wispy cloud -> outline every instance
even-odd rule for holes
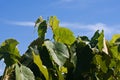
[[[89,35],[93,33],[97,30],[104,30],[105,34],[107,37],[111,37],[113,34],[120,33],[120,25],[119,24],[117,25],[109,25],[102,23],[98,22],[100,23],[92,24],[87,24],[73,23],[67,22],[63,22],[59,25],[61,26],[70,28],[70,29],[75,31],[72,31],[76,34],[81,34],[82,32],[82,35],[84,31],[84,34],[88,34]],[[4,23],[12,25],[21,26],[26,27],[24,26],[28,27],[32,27],[31,26],[33,27],[35,24],[34,22],[30,21],[7,21]]]
[[[71,30],[78,31],[76,32],[78,34],[77,32],[79,32],[80,35],[81,33],[84,32],[84,34],[92,35],[91,34],[93,35],[92,33],[94,33],[96,30],[104,30],[104,32],[106,37],[111,38],[111,37],[113,34],[120,33],[120,27],[119,27],[120,25],[112,25],[112,26],[109,26],[110,25],[104,24],[104,23],[96,23],[96,24],[80,24],[80,23],[69,23],[69,22],[65,22],[60,24],[61,26],[70,28]],[[83,31],[81,32],[81,31]],[[80,32],[81,32],[81,33]]]
[[[72,28],[76,29],[80,29],[78,30],[85,29],[92,31],[100,30],[104,30],[108,33],[111,32],[111,29],[106,26],[108,25],[101,23],[91,24],[87,24],[73,23],[62,23],[61,26],[63,26],[68,27],[74,29]]]
[[[5,21],[6,24],[9,24],[19,26],[24,26],[29,27],[27,26],[31,27],[32,25],[32,27],[36,24],[34,22],[30,21]]]

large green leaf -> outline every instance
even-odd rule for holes
[[[4,58],[4,61],[7,66],[9,66],[19,61],[20,57],[19,51],[18,50],[16,46],[17,46],[18,42],[16,40],[12,39],[7,39],[9,40],[5,40],[5,43],[4,41],[0,47],[0,59]]]
[[[53,59],[59,66],[63,66],[66,61],[69,57],[69,53],[67,48],[63,43],[55,42],[54,43],[50,41],[45,41],[44,43],[46,47],[50,53],[50,55]]]
[[[49,23],[49,24],[53,31],[57,28],[59,27],[59,21],[56,16],[50,16]]]
[[[43,65],[41,60],[40,55],[36,54],[33,52],[32,51],[33,56],[33,60],[35,64],[39,67],[39,69],[42,73],[44,76],[46,80],[49,80],[49,76],[48,71],[46,67],[46,66]]]
[[[15,76],[16,80],[35,80],[34,74],[33,73],[28,67],[21,65],[19,66],[17,63],[15,66]]]
[[[75,41],[75,37],[72,31],[67,28],[61,27],[60,27],[54,30],[54,37],[55,41],[63,43],[70,45]]]

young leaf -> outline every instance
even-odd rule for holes
[[[53,31],[57,28],[59,27],[59,21],[56,16],[51,16],[49,20],[49,24]]]
[[[67,28],[61,27],[60,27],[54,30],[54,37],[55,41],[67,44],[67,45],[71,45],[75,40],[75,37],[72,31]]]

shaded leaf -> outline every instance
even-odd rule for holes
[[[31,43],[28,47],[28,48],[37,46],[39,46],[37,47],[42,46],[43,42],[44,41],[40,38],[38,38],[32,42]]]
[[[34,74],[33,73],[28,67],[21,65],[19,66],[17,63],[15,66],[15,76],[16,80],[35,80]]]
[[[17,46],[18,42],[16,40],[12,39],[7,39],[6,41],[5,39],[5,43],[4,41],[0,47],[0,59],[4,58],[4,61],[7,66],[9,66],[17,62],[19,62],[20,57],[21,57],[18,50],[16,46]]]
[[[38,33],[39,39],[40,37],[43,41],[45,38],[45,34],[47,31],[47,24],[45,20],[39,24],[38,29]]]
[[[45,41],[44,43],[46,47],[50,53],[50,55],[55,62],[60,66],[64,65],[65,61],[66,63],[67,58],[69,58],[69,53],[67,47],[62,43],[56,42],[52,43],[51,41]]]
[[[100,36],[99,31],[98,29],[94,34],[94,35],[91,39],[90,43],[92,48],[96,46],[98,41],[98,37]]]
[[[77,43],[73,43],[70,47],[70,55],[71,57],[70,61],[74,66],[76,68],[77,59],[76,52],[76,47],[77,49],[76,44]]]

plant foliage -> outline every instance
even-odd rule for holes
[[[6,65],[4,72],[4,73],[0,78],[2,80],[120,80],[120,34],[117,34],[113,35],[112,39],[108,41],[105,38],[103,29],[100,33],[98,29],[90,40],[87,36],[81,36],[75,37],[72,31],[67,28],[63,27],[60,27],[59,23],[60,23],[56,16],[52,16],[48,19],[50,20],[45,20],[41,17],[38,18],[35,23],[35,27],[37,28],[38,36],[38,38],[33,41],[28,47],[28,48],[25,53],[21,56],[17,47],[18,43],[15,39],[8,39],[3,42],[0,46],[0,60],[4,59],[4,61]],[[53,35],[52,40],[48,39],[45,38],[47,31],[48,28],[51,28]]]

